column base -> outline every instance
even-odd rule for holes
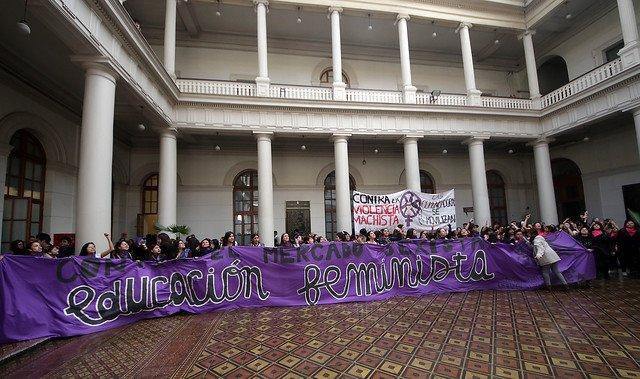
[[[482,104],[481,96],[482,92],[476,89],[471,89],[473,90],[468,90],[468,105],[473,106],[481,106]]]
[[[267,77],[256,77],[255,81],[256,81],[257,88],[256,95],[259,97],[269,97],[270,79]]]
[[[346,99],[346,87],[347,87],[346,83],[340,82],[334,82],[333,85],[333,100],[336,101],[345,101]]]
[[[416,104],[416,94],[417,88],[414,86],[409,86],[405,85],[403,89],[403,95],[404,103],[409,104]]]
[[[626,45],[621,49],[619,50],[618,55],[621,56],[623,69],[626,69],[640,64],[640,42],[636,41]]]

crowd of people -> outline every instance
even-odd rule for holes
[[[547,284],[550,272],[554,272],[564,284],[565,281],[557,267],[557,263],[560,259],[543,238],[547,234],[560,229],[572,236],[594,255],[599,278],[609,279],[613,275],[640,276],[640,232],[635,221],[627,219],[621,229],[612,219],[601,220],[597,218],[589,220],[588,213],[584,212],[577,220],[566,219],[559,225],[545,225],[540,222],[532,222],[529,214],[521,221],[513,221],[507,225],[496,223],[482,227],[474,223],[473,219],[457,228],[442,228],[431,231],[419,231],[399,225],[393,229],[370,230],[362,229],[356,233],[345,231],[336,233],[335,241],[371,244],[387,244],[391,242],[412,239],[447,240],[471,237],[481,237],[490,243],[525,244],[533,246],[534,256],[541,267]],[[108,233],[103,234],[109,246],[107,250],[98,252],[93,242],[87,242],[81,247],[79,255],[106,258],[139,260],[160,262],[165,260],[201,257],[227,246],[238,246],[234,232],[229,231],[219,239],[213,238],[204,238],[200,240],[193,235],[188,236],[185,240],[171,238],[165,233],[154,235],[148,235],[144,238],[130,239],[123,236],[115,242]],[[41,233],[27,241],[18,240],[11,243],[11,248],[8,254],[27,255],[49,258],[62,258],[74,255],[74,247],[70,238],[62,238],[58,245],[52,245],[50,235]],[[274,234],[274,245],[286,248],[294,248],[304,244],[329,242],[324,236],[311,233],[304,235],[296,231],[280,235]],[[263,246],[260,234],[253,234],[249,246]]]

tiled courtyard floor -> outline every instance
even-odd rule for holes
[[[232,377],[296,378],[371,377],[488,377],[640,377],[640,280],[595,282],[592,289],[575,289],[568,292],[477,292],[391,299],[383,302],[357,303],[301,308],[268,308],[179,316],[149,320],[105,332],[80,337],[47,341],[3,363],[0,367],[0,377]]]

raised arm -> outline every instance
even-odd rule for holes
[[[105,238],[107,239],[108,245],[108,250],[105,251],[100,254],[100,257],[103,258],[108,255],[113,251],[115,250],[114,244],[113,243],[110,237],[109,233],[104,233]]]

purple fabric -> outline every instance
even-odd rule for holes
[[[225,248],[203,258],[175,260],[162,263],[109,260],[79,257],[52,259],[7,255],[0,262],[0,343],[52,336],[70,336],[97,332],[143,319],[170,315],[181,311],[196,313],[244,307],[279,306],[295,306],[356,301],[375,301],[399,295],[416,295],[479,290],[526,290],[541,287],[544,281],[528,245],[490,244],[478,238],[468,238],[463,240],[431,242],[423,240],[404,241],[384,246],[352,243],[326,243],[287,249],[251,247]],[[569,282],[578,282],[595,278],[594,256],[567,234],[559,233],[548,237],[550,244],[561,256],[560,268]]]

